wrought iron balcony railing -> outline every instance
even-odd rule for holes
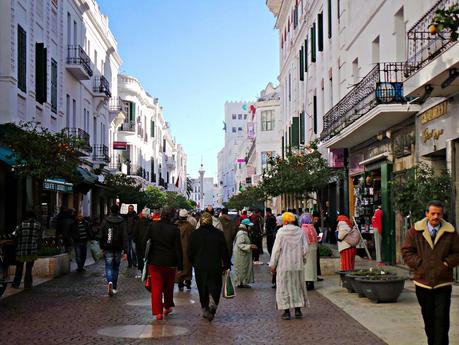
[[[380,104],[401,103],[405,102],[403,91],[403,63],[377,63],[368,74],[347,94],[332,108],[324,115],[324,120],[323,130],[321,134],[321,139],[325,141],[336,135],[350,124],[363,116],[376,106]]]
[[[119,97],[114,99],[110,99],[109,104],[109,111],[112,112],[121,112],[123,109],[123,102]]]
[[[130,122],[126,122],[122,123],[120,127],[120,131],[134,132],[134,134],[136,130],[136,126],[135,122],[131,121]]]
[[[94,160],[98,161],[102,161],[108,163],[110,162],[109,151],[108,147],[105,145],[94,145],[93,152],[93,156]]]
[[[74,64],[81,65],[89,76],[91,77],[93,75],[93,71],[91,67],[91,62],[90,58],[86,53],[81,46],[77,45],[69,45],[67,51],[67,63],[70,64]]]
[[[87,132],[80,128],[70,128],[68,127],[63,129],[63,132],[68,136],[74,137],[79,139],[82,143],[82,149],[86,152],[92,152],[92,148],[90,144],[90,136]]]
[[[405,78],[411,76],[438,56],[457,43],[456,41],[450,41],[450,33],[445,30],[435,34],[431,34],[429,31],[429,27],[433,20],[435,13],[438,9],[444,9],[449,7],[452,5],[457,4],[457,0],[440,0],[408,31],[407,36],[408,54],[405,69]]]
[[[109,99],[111,96],[110,86],[108,81],[105,77],[101,75],[101,76],[95,78],[94,83],[93,91],[97,93],[101,93],[105,94]]]

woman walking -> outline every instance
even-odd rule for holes
[[[161,211],[161,220],[152,223],[146,237],[146,241],[150,240],[151,244],[148,256],[148,271],[150,275],[151,283],[151,292],[152,314],[159,320],[163,320],[163,315],[168,315],[174,306],[173,297],[174,282],[177,270],[181,272],[183,267],[182,254],[182,249],[179,229],[176,224],[172,223],[176,211],[172,208],[166,207]]]
[[[12,288],[19,288],[22,278],[23,269],[25,262],[26,266],[24,280],[24,289],[30,289],[33,283],[32,278],[32,270],[34,263],[38,256],[38,249],[42,234],[42,229],[41,224],[37,221],[35,213],[32,211],[26,211],[24,219],[16,228],[15,233],[17,239],[16,258],[16,268],[14,280],[12,284]]]
[[[278,310],[283,310],[282,319],[287,320],[291,320],[290,309],[295,308],[295,318],[302,318],[301,307],[308,303],[306,285],[305,287],[304,268],[308,252],[308,245],[303,232],[300,227],[293,225],[296,221],[295,215],[289,212],[285,212],[282,216],[283,227],[278,230],[274,244],[271,258],[269,266],[272,272],[276,273],[276,302]]]
[[[353,229],[352,224],[347,216],[341,215],[337,219],[338,224],[337,229],[338,249],[340,254],[341,262],[341,270],[344,271],[350,270],[354,270],[356,250],[354,243],[354,236],[360,235],[356,233],[357,230]]]
[[[301,216],[300,223],[306,239],[308,243],[309,251],[307,261],[305,267],[305,278],[307,290],[314,290],[314,282],[317,281],[317,256],[318,246],[317,233],[314,227],[312,219],[310,213],[306,213]]]
[[[235,239],[233,251],[234,257],[234,270],[233,274],[234,280],[234,284],[241,288],[250,288],[252,287],[248,284],[252,277],[252,272],[253,268],[252,263],[252,251],[256,250],[257,246],[251,243],[249,236],[249,232],[251,231],[251,226],[253,226],[249,219],[244,219],[239,226],[239,230],[237,234]]]

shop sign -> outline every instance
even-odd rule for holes
[[[442,129],[430,129],[427,127],[423,130],[422,134],[422,138],[424,143],[428,143],[426,142],[432,139],[435,143],[445,131]]]
[[[47,190],[66,193],[72,193],[73,191],[73,185],[72,183],[68,183],[62,180],[57,180],[45,179],[43,183],[43,190]]]
[[[127,147],[128,145],[126,141],[114,141],[113,144],[113,149],[116,150],[127,150]]]
[[[246,159],[244,158],[238,158],[237,160],[236,158],[236,163],[239,164],[246,163]]]
[[[427,110],[419,115],[421,123],[423,125],[446,114],[447,112],[447,101],[444,101]]]
[[[330,149],[329,156],[329,163],[331,168],[344,168],[344,149]]]

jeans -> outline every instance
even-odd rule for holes
[[[450,324],[450,311],[452,286],[447,286],[435,289],[427,289],[417,286],[416,287],[416,294],[419,304],[420,304],[425,327],[425,332],[427,336],[429,345],[447,345],[449,342],[448,336]]]
[[[105,270],[106,274],[107,282],[112,282],[113,284],[113,288],[117,290],[117,285],[119,270],[121,259],[121,250],[106,250],[104,252]]]
[[[83,269],[86,260],[87,254],[87,243],[85,242],[75,242],[74,245],[75,254],[75,258],[77,265],[78,269]]]
[[[34,263],[34,261],[27,261],[29,262],[25,262],[26,266],[26,269],[24,279],[24,288],[31,288],[33,283],[32,278],[32,270]],[[19,262],[19,260],[16,264],[16,269],[14,278],[12,286],[16,287],[20,287],[19,286],[21,282],[23,272],[24,262]]]
[[[128,267],[136,266],[137,264],[137,262],[136,247],[132,237],[129,237],[128,242],[128,254],[127,252]]]

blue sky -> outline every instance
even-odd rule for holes
[[[266,6],[264,0],[97,0],[103,13],[109,17],[110,27],[118,42],[118,49],[123,61],[120,71],[138,78],[146,90],[154,97],[158,97],[165,112],[165,117],[171,126],[172,135],[184,146],[188,159],[188,174],[192,177],[197,177],[202,155],[207,176],[217,176],[217,154],[224,142],[223,122],[225,101],[254,100],[262,89],[271,81],[277,84],[278,66],[278,47],[276,30],[274,29],[275,19]]]

